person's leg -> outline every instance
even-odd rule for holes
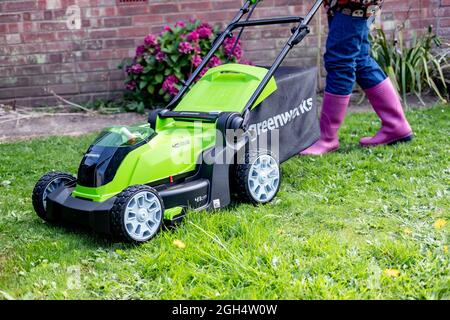
[[[371,44],[369,38],[370,26],[373,22],[373,18],[369,18],[366,25],[364,29],[362,41],[361,49],[358,56],[356,60],[356,80],[359,85],[363,90],[374,87],[383,81],[388,77],[375,60],[371,57],[370,53],[371,49]]]
[[[360,140],[361,146],[372,146],[388,144],[392,144],[398,142],[403,142],[412,140],[413,134],[412,130],[405,116],[399,96],[391,81],[382,70],[374,59],[370,55],[369,26],[366,29],[360,54],[357,59],[356,76],[357,82],[365,92],[370,102],[382,123],[382,127],[374,137],[365,137]]]
[[[339,147],[338,131],[344,119],[353,89],[356,78],[356,61],[361,47],[363,27],[366,19],[356,18],[338,13],[330,20],[329,27],[329,32],[324,59],[327,72],[326,87],[320,120],[321,138],[317,142],[307,149],[299,154],[301,155],[322,155],[337,150]]]

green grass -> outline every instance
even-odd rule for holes
[[[321,158],[294,158],[284,165],[284,179],[279,197],[270,206],[258,207],[243,204],[217,213],[191,212],[179,229],[164,232],[153,241],[140,247],[110,242],[104,238],[87,233],[53,227],[39,220],[33,211],[30,196],[34,184],[43,173],[52,170],[76,172],[78,163],[93,137],[92,135],[79,138],[57,137],[0,145],[0,298],[66,299],[144,298],[149,299],[399,299],[450,299],[449,255],[448,251],[450,223],[438,229],[435,221],[450,221],[449,202],[450,180],[449,137],[450,110],[447,105],[425,110],[410,111],[409,117],[418,137],[412,144],[361,150],[357,145],[358,137],[375,132],[378,124],[375,114],[350,114],[342,130],[342,149],[337,153]],[[187,246],[183,250],[173,244],[179,239]]]

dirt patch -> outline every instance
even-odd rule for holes
[[[145,115],[133,113],[126,113],[110,115],[89,115],[80,113],[79,115],[50,115],[27,119],[23,119],[8,121],[0,124],[0,142],[4,142],[22,140],[39,137],[43,137],[57,135],[75,136],[93,132],[99,131],[103,128],[113,125],[127,125],[139,123],[144,123],[147,119]]]

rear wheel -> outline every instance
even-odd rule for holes
[[[38,216],[42,219],[49,222],[53,222],[53,219],[49,218],[46,211],[47,207],[47,199],[50,194],[61,187],[66,186],[72,184],[76,182],[76,178],[70,174],[59,172],[52,172],[43,176],[36,184],[33,191],[32,197],[32,201],[34,209]]]
[[[241,160],[236,166],[235,177],[238,195],[245,200],[257,204],[265,204],[273,200],[279,191],[281,179],[281,172],[279,163],[275,157],[268,151],[257,151],[255,152],[246,152],[245,159]]]
[[[111,212],[111,223],[113,234],[122,239],[131,242],[141,243],[151,240],[160,231],[164,216],[164,207],[163,202],[157,191],[149,186],[141,185],[129,187],[118,195]]]

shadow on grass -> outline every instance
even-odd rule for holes
[[[69,222],[59,222],[51,223],[47,222],[43,224],[35,223],[40,227],[44,228],[48,228],[49,230],[54,231],[56,236],[75,236],[80,243],[80,246],[93,249],[107,249],[118,245],[122,248],[133,248],[139,245],[122,241],[122,240],[105,233],[100,233],[96,232],[89,227],[81,225],[68,223]]]

